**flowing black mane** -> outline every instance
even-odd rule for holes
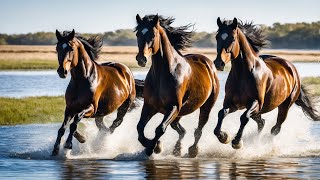
[[[173,27],[170,25],[174,22],[175,18],[171,17],[166,18],[162,16],[159,15],[159,19],[161,27],[163,27],[165,30],[170,41],[172,45],[177,51],[192,47],[192,43],[193,43],[192,37],[194,33],[193,30],[189,31],[188,30],[189,28],[194,26],[192,24],[188,24],[184,26],[177,27]],[[143,22],[142,24],[152,21],[153,19],[156,15],[147,15],[143,18]],[[135,29],[135,31],[141,30],[142,29],[141,25],[137,25]]]
[[[268,47],[269,43],[267,40],[267,37],[263,28],[261,28],[261,26],[253,24],[253,22],[247,22],[243,23],[242,21],[238,19],[238,26],[245,35],[248,41],[253,48],[255,52],[259,52],[263,47]],[[223,23],[227,25],[232,24],[232,20],[224,20]]]
[[[101,51],[103,43],[103,41],[102,37],[98,35],[92,36],[91,37],[87,39],[88,38],[83,37],[79,34],[78,33],[74,36],[77,38],[81,41],[85,48],[88,54],[92,61],[93,60],[97,60]],[[64,31],[63,34],[64,37],[68,36],[71,31]]]

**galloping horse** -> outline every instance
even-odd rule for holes
[[[118,63],[110,63],[99,64],[95,62],[100,52],[102,44],[102,38],[95,36],[87,39],[75,34],[76,31],[60,33],[57,29],[56,36],[58,41],[56,49],[58,55],[59,67],[57,71],[61,78],[65,78],[70,71],[71,78],[65,94],[66,105],[64,118],[64,122],[59,130],[52,155],[58,155],[61,139],[64,134],[68,122],[73,119],[73,121],[70,125],[70,133],[64,147],[70,149],[72,148],[72,136],[75,136],[79,142],[84,143],[85,139],[83,135],[76,131],[78,122],[83,118],[94,117],[97,127],[101,130],[109,131],[112,133],[121,123],[130,106],[136,97],[136,92],[135,81],[132,73],[129,68],[122,64]],[[103,121],[104,116],[111,113],[118,109],[117,116],[110,128],[107,128]]]
[[[293,103],[301,107],[304,112],[307,116],[315,121],[319,121],[320,117],[312,102],[308,93],[302,85],[298,72],[292,63],[282,58],[270,55],[265,55],[259,56],[259,50],[267,44],[266,37],[261,29],[251,23],[244,23],[240,22],[235,18],[231,21],[226,21],[222,22],[218,17],[217,22],[219,28],[216,36],[217,44],[217,57],[214,63],[218,70],[223,70],[226,63],[231,62],[231,69],[225,87],[225,95],[223,107],[218,114],[218,122],[214,132],[221,143],[228,143],[230,140],[228,134],[221,131],[222,121],[227,114],[246,108],[246,111],[241,115],[240,120],[241,124],[236,136],[232,141],[232,147],[236,149],[241,148],[243,143],[241,139],[244,128],[248,122],[249,118],[253,118],[258,124],[258,129],[261,133],[265,121],[261,118],[261,114],[268,112],[278,107],[278,116],[276,124],[271,128],[271,133],[276,136],[280,131],[282,123],[285,121],[289,109]]]
[[[181,141],[185,134],[185,130],[179,122],[182,116],[189,114],[200,108],[200,112],[198,128],[195,131],[195,142],[189,149],[189,156],[194,157],[197,155],[198,149],[197,145],[202,133],[202,129],[207,122],[210,112],[216,101],[219,90],[219,83],[214,65],[208,58],[202,55],[196,54],[181,55],[179,50],[191,46],[191,39],[192,32],[186,32],[190,25],[174,28],[169,25],[175,20],[172,18],[166,18],[156,15],[147,15],[142,19],[138,14],[136,17],[137,24],[136,31],[139,52],[136,57],[139,65],[145,67],[147,60],[151,55],[152,64],[145,80],[144,91],[144,103],[141,114],[141,117],[137,127],[140,142],[146,149],[146,154],[150,155],[154,152],[158,154],[161,150],[159,138],[165,133],[168,124],[179,133],[179,139],[175,146],[174,155],[179,156],[181,153]],[[156,128],[154,140],[149,140],[144,135],[144,129],[149,120],[158,112],[164,114],[164,118],[160,125]]]

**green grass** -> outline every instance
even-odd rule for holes
[[[56,69],[58,66],[57,61],[49,60],[39,60],[36,59],[32,60],[0,60],[0,70],[27,70],[44,69]]]
[[[54,97],[48,97],[44,96],[42,97],[31,97],[19,99],[13,98],[0,98],[0,125],[13,125],[20,124],[41,123],[45,123],[62,122],[64,113],[65,105],[64,96]]]
[[[65,105],[65,101],[63,96],[53,97],[41,96],[43,97],[31,97],[18,99],[16,98],[0,98],[0,125],[13,125],[20,124],[43,123],[49,123],[62,122],[63,118]],[[320,96],[320,77],[307,77],[303,78],[302,82],[311,92],[315,96]]]
[[[320,96],[320,77],[307,77],[302,79],[302,84],[305,85],[308,90],[310,90],[310,91],[313,96]]]

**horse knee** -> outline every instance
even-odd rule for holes
[[[240,118],[240,122],[243,124],[246,124],[249,120],[248,114],[246,113],[244,114],[242,114]]]
[[[156,131],[156,136],[160,136],[164,134],[165,130],[165,127],[162,125],[161,125],[157,127],[155,133]]]
[[[63,127],[61,127],[58,131],[58,135],[61,136],[63,136],[65,132],[65,128]]]
[[[218,113],[218,118],[221,119],[225,117],[227,113],[227,110],[225,109],[221,109]]]
[[[70,132],[72,132],[76,131],[77,127],[77,124],[73,122],[74,123],[70,124]]]

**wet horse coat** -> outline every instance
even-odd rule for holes
[[[253,118],[258,124],[259,131],[261,131],[264,125],[264,121],[261,117],[261,114],[271,111],[278,107],[278,116],[276,125],[271,129],[271,133],[275,135],[279,133],[283,122],[285,121],[289,109],[294,102],[301,107],[308,117],[314,120],[320,120],[316,110],[311,100],[309,95],[301,84],[301,80],[297,71],[293,64],[286,60],[279,57],[269,55],[259,56],[259,49],[266,45],[265,37],[261,29],[250,23],[243,24],[238,22],[236,18],[232,21],[225,21],[222,23],[219,17],[217,21],[219,28],[216,38],[217,40],[217,57],[214,62],[218,70],[223,70],[226,63],[231,62],[232,66],[225,87],[225,96],[223,106],[218,115],[218,123],[214,131],[220,142],[225,143],[229,143],[229,137],[226,133],[221,131],[222,120],[228,114],[241,109],[247,109],[240,118],[241,124],[238,132],[232,142],[232,146],[237,149],[243,145],[241,139],[244,128],[248,122],[249,118]]]
[[[195,132],[195,142],[189,149],[189,154],[192,158],[197,155],[198,149],[197,145],[202,133],[202,129],[207,122],[209,115],[218,95],[219,89],[219,84],[215,68],[210,60],[203,55],[195,54],[181,55],[178,50],[183,48],[189,45],[191,35],[184,30],[189,26],[174,28],[170,26],[174,19],[166,19],[157,15],[146,16],[142,19],[137,14],[137,34],[139,52],[136,58],[140,66],[145,66],[148,57],[151,56],[152,64],[145,80],[144,91],[144,103],[140,120],[137,126],[140,142],[146,149],[146,154],[151,155],[154,150],[158,154],[161,150],[159,138],[165,133],[168,124],[179,133],[179,139],[175,145],[174,154],[180,156],[181,145],[181,141],[186,132],[179,122],[182,116],[189,114],[200,108],[199,125]],[[158,112],[164,114],[164,118],[160,125],[156,128],[156,134],[153,140],[147,139],[144,135],[144,129],[149,120]]]
[[[56,31],[56,35],[58,40],[57,49],[59,64],[60,65],[57,71],[61,78],[65,78],[70,71],[71,78],[65,94],[66,105],[64,121],[58,132],[58,136],[52,154],[57,155],[59,151],[60,142],[68,123],[73,119],[73,121],[70,125],[70,132],[64,148],[72,149],[72,136],[74,135],[81,143],[85,142],[85,137],[76,131],[78,122],[83,118],[95,118],[96,124],[99,129],[113,132],[115,128],[119,126],[123,120],[123,118],[136,96],[135,79],[134,81],[133,75],[129,68],[122,64],[118,63],[110,63],[98,64],[93,60],[97,59],[102,45],[102,39],[98,36],[87,39],[75,34],[75,32],[65,32],[62,36],[59,31]],[[103,117],[115,111],[118,110],[117,117],[108,129],[103,122]]]

